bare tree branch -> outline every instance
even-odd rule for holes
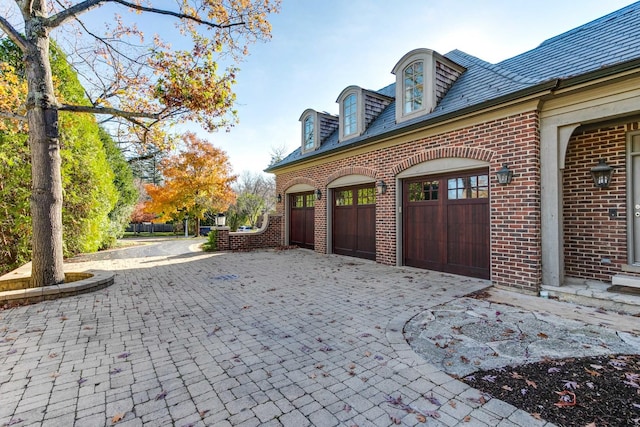
[[[27,47],[27,42],[25,39],[4,17],[0,16],[0,29],[5,32],[12,41],[24,52]]]
[[[63,24],[67,21],[75,18],[79,15],[99,6],[109,0],[86,0],[66,9],[48,18],[45,22],[45,26],[53,28],[57,27]]]
[[[102,107],[84,106],[63,104],[57,109],[61,111],[78,112],[96,114],[103,114],[121,117],[126,119],[137,118],[159,119],[160,118],[159,114],[151,113],[137,112],[125,111],[114,108]]]
[[[22,121],[26,121],[27,119],[26,115],[21,115],[19,114],[6,111],[0,111],[0,118],[12,119]]]
[[[189,20],[213,28],[230,28],[236,26],[241,26],[246,23],[242,21],[225,24],[217,24],[209,21],[203,20],[197,17],[182,13],[173,11],[143,6],[123,0],[85,0],[51,17],[47,20],[45,25],[51,28],[57,27],[67,21],[76,17],[80,14],[88,11],[104,3],[110,2],[117,3],[135,10],[157,14],[171,16],[176,18]]]

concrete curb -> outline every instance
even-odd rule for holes
[[[107,271],[91,270],[84,272],[66,272],[67,277],[79,279],[68,283],[43,287],[21,289],[4,291],[0,292],[0,303],[30,303],[67,297],[108,287],[114,283],[115,274]],[[17,278],[12,280],[23,280],[23,278]]]

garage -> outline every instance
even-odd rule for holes
[[[289,233],[289,244],[296,245],[302,248],[314,249],[314,226],[315,196],[312,191],[309,192],[289,194],[289,222],[290,226]]]
[[[375,260],[376,256],[375,225],[375,213],[376,191],[373,183],[358,186],[338,188],[333,191],[333,207],[332,248],[333,253],[343,255]]]
[[[403,265],[487,279],[490,279],[490,221],[489,198],[489,179],[487,171],[483,170],[435,176],[425,176],[403,180]]]

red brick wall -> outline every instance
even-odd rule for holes
[[[284,195],[287,189],[295,183],[305,182],[322,190],[324,197],[315,204],[315,251],[322,253],[327,253],[326,185],[336,178],[353,173],[363,174],[386,182],[387,193],[378,197],[376,208],[376,238],[377,262],[392,265],[396,264],[396,235],[395,178],[397,174],[418,163],[438,158],[461,157],[486,161],[490,163],[491,191],[491,221],[492,279],[494,283],[535,292],[541,281],[539,141],[537,112],[530,112],[500,119],[412,142],[314,166],[300,171],[278,174],[276,178],[277,193]],[[495,173],[505,162],[514,172],[513,184],[499,187],[495,179]],[[285,202],[277,205],[278,214],[284,214]]]
[[[279,215],[269,215],[268,221],[266,229],[255,232],[236,232],[230,233],[228,229],[218,230],[218,250],[246,250],[264,248],[271,248],[278,247],[283,245],[283,218]]]
[[[627,233],[626,166],[625,162],[626,150],[626,133],[638,129],[638,123],[607,126],[575,133],[570,139],[566,154],[565,167],[563,174],[563,199],[565,275],[570,277],[610,282],[611,276],[621,271],[621,266],[627,263]],[[610,187],[605,189],[596,188],[590,174],[590,169],[595,166],[602,157],[614,170]],[[609,217],[609,209],[618,210],[614,218]]]

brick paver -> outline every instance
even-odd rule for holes
[[[151,256],[77,263],[78,271],[89,268],[115,271],[116,278],[114,286],[87,294],[0,311],[0,425],[112,425],[115,420],[118,425],[269,426],[375,426],[392,425],[395,417],[407,425],[419,425],[414,415],[387,404],[388,396],[399,397],[417,409],[439,410],[440,419],[431,419],[429,425],[510,425],[533,420],[528,415],[492,398],[482,405],[472,403],[480,394],[424,362],[402,339],[402,325],[414,314],[486,286],[488,282],[419,270],[390,267],[347,257],[325,256],[304,250],[239,253],[192,253],[179,256]],[[434,406],[422,396],[430,392],[439,398],[442,407]]]

